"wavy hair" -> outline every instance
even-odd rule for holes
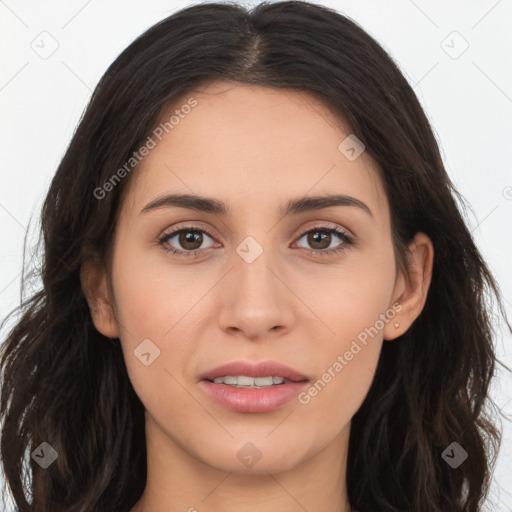
[[[376,162],[390,204],[393,242],[398,262],[406,268],[407,245],[418,231],[429,235],[435,251],[432,279],[424,310],[406,333],[393,342],[384,343],[374,380],[364,402],[352,420],[347,467],[348,494],[351,505],[361,512],[478,512],[486,496],[501,437],[489,411],[489,386],[497,362],[493,342],[495,334],[491,310],[496,303],[508,326],[499,289],[474,242],[463,216],[467,206],[447,175],[433,131],[415,93],[387,52],[354,21],[327,7],[303,1],[263,3],[250,10],[235,4],[203,3],[180,10],[148,29],[124,50],[101,77],[51,183],[41,211],[41,231],[44,245],[40,272],[41,286],[7,316],[18,314],[1,347],[0,451],[7,486],[19,512],[128,511],[140,498],[146,482],[144,407],[131,385],[118,339],[106,338],[95,329],[80,279],[81,265],[92,256],[108,269],[121,194],[136,169],[100,200],[95,192],[124,164],[150,134],[174,99],[201,85],[217,80],[305,91],[324,103],[366,145],[366,151]],[[470,461],[453,470],[440,455],[454,441],[469,453]],[[59,457],[45,470],[29,454],[45,442],[55,449]]]

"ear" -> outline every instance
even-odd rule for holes
[[[80,275],[82,289],[86,297],[94,324],[96,328],[100,333],[109,338],[119,338],[119,328],[116,321],[108,290],[105,269],[91,258],[82,264]]]
[[[396,278],[392,304],[397,305],[393,308],[396,312],[395,317],[387,323],[384,329],[384,340],[390,340],[395,339],[406,332],[424,308],[432,275],[434,252],[433,245],[429,237],[423,233],[417,233],[409,246],[409,253],[408,258],[410,270],[407,276],[402,270]]]

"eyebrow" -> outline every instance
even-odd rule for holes
[[[159,209],[165,208],[176,207],[224,216],[228,215],[230,210],[227,204],[221,201],[211,198],[188,194],[168,194],[157,198],[146,205],[138,215]],[[355,207],[361,209],[373,218],[373,215],[369,207],[361,201],[351,196],[336,194],[328,194],[320,196],[307,196],[289,201],[280,212],[282,216],[297,214],[308,211],[312,211],[335,206],[342,206]]]

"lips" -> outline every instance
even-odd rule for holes
[[[283,364],[276,361],[262,361],[256,364],[246,361],[236,361],[215,368],[204,373],[198,377],[202,380],[212,381],[218,377],[232,376],[265,377],[282,377],[290,381],[297,382],[308,381],[307,377],[299,372]]]
[[[201,380],[198,385],[202,390],[211,400],[225,409],[239,413],[270,413],[283,407],[295,400],[299,393],[303,391],[309,385],[307,381],[296,382],[292,381],[286,381],[281,384],[259,389],[234,387],[223,384],[216,384],[207,380]]]
[[[215,368],[204,373],[200,377],[199,386],[207,396],[219,405],[229,410],[239,413],[269,413],[287,405],[308,385],[309,379],[298,371],[276,361],[262,361],[258,363],[252,363],[248,361],[236,361]],[[247,377],[257,378],[272,377],[281,377],[281,383],[267,384],[265,379],[261,388],[255,381],[256,386],[240,386],[240,381],[250,381]],[[220,377],[237,377],[238,386],[223,383]]]

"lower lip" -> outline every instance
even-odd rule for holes
[[[215,384],[207,380],[202,380],[200,384],[204,391],[216,402],[226,408],[237,412],[254,413],[263,413],[275,410],[283,406],[293,400],[307,385],[309,381],[294,382],[277,385],[271,387],[258,389],[244,388],[238,388],[222,384]]]

